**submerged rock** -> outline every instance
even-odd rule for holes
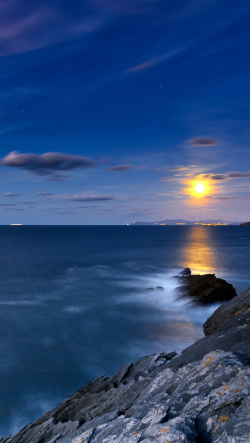
[[[176,277],[181,282],[181,286],[177,290],[181,295],[186,296],[192,297],[194,301],[198,302],[202,304],[209,304],[217,302],[226,301],[230,300],[237,295],[235,290],[233,286],[229,283],[222,279],[216,277],[215,274],[205,274],[203,275],[188,275]]]
[[[161,286],[157,285],[159,286],[154,287],[156,286],[151,286],[146,288],[146,290],[156,290],[154,289],[159,290],[163,290],[164,289],[163,286]]]

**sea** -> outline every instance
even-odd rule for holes
[[[238,294],[250,286],[250,228],[237,226],[131,226],[0,226],[0,346],[1,350],[0,369],[0,437],[16,433],[25,425],[50,410],[85,384],[104,374],[111,376],[127,363],[136,361],[143,356],[172,349],[178,352],[203,336],[202,324],[220,303],[209,306],[194,305],[191,300],[176,295],[176,287],[180,284],[175,277],[183,268],[188,267],[195,273],[214,273],[232,283]]]

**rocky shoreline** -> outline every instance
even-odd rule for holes
[[[139,442],[148,443],[154,442],[171,443],[181,442],[194,443],[224,442],[229,443],[250,442],[250,288],[228,302],[220,306],[204,324],[205,337],[187,348],[178,356],[173,350],[141,358],[136,364],[129,363],[113,377],[102,376],[87,384],[68,399],[39,419],[23,428],[16,436],[1,438],[0,443],[135,443]]]

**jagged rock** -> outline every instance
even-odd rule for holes
[[[245,223],[239,225],[245,227],[250,227],[250,222],[247,222]]]
[[[232,353],[221,351],[211,351],[200,360],[176,369],[168,367],[168,358],[154,355],[140,360],[137,364],[132,366],[128,374],[120,383],[121,391],[111,388],[104,404],[109,408],[119,408],[108,413],[101,413],[93,419],[82,423],[80,417],[76,418],[69,414],[70,410],[90,402],[89,391],[96,391],[95,382],[88,384],[87,392],[83,394],[81,390],[60,406],[61,412],[66,409],[63,421],[58,421],[57,408],[32,424],[25,427],[17,436],[8,438],[4,443],[80,443],[107,443],[168,442],[174,443],[179,442],[194,443],[199,441],[220,442],[249,442],[250,424],[250,369],[248,365],[243,364],[241,359]],[[124,410],[124,396],[126,389],[130,397],[130,403]],[[165,364],[159,368],[155,364],[159,358],[165,358]],[[92,410],[95,410],[95,398],[93,397]],[[145,382],[140,380],[139,373],[144,378]],[[109,380],[101,380],[101,385]],[[102,391],[98,394],[103,397]],[[77,395],[78,405],[75,401]],[[113,379],[109,379],[111,385]]]
[[[181,276],[187,276],[191,275],[191,272],[190,268],[186,267],[188,268],[184,268],[179,274]]]
[[[250,309],[239,312],[242,304],[247,302],[250,292],[250,288],[222,308],[231,305],[230,314],[236,309],[236,314],[222,321],[214,333],[198,341],[177,356],[174,351],[165,352],[145,357],[134,364],[129,363],[112,378],[105,376],[100,377],[93,382],[87,384],[67,400],[38,420],[26,426],[15,436],[0,440],[1,443],[135,443],[177,442],[196,443],[208,442],[213,443],[249,443],[250,425]]]
[[[202,304],[208,304],[216,302],[226,301],[230,300],[237,295],[235,290],[233,286],[222,279],[216,277],[215,274],[205,274],[203,275],[189,275],[177,277],[182,285],[177,289],[179,293],[183,296],[188,296],[193,298],[193,300]]]
[[[234,317],[228,320],[227,326],[224,331],[222,325],[220,329],[218,328],[213,334],[199,340],[192,345],[182,351],[181,355],[169,362],[168,367],[175,369],[201,359],[206,354],[218,349],[236,354],[241,359],[244,364],[248,364],[250,367],[250,312],[246,311],[243,325],[236,326]]]
[[[222,325],[224,325],[224,329],[227,325],[232,327],[232,322],[227,322],[230,318],[235,317],[235,325],[239,326],[244,324],[245,315],[241,315],[250,309],[250,288],[241,294],[234,298],[229,302],[221,306],[217,309],[215,311],[207,320],[204,324],[204,331],[205,335],[209,335],[213,333]]]

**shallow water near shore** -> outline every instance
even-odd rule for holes
[[[70,395],[85,383],[103,374],[112,375],[129,361],[134,361],[147,354],[173,349],[179,351],[203,336],[202,324],[218,305],[204,307],[191,305],[188,300],[177,300],[175,295],[176,281],[173,277],[184,267],[190,267],[193,273],[213,273],[233,284],[238,293],[250,286],[249,267],[250,229],[236,226],[215,227],[195,226],[52,226],[42,227],[0,227],[1,268],[0,310],[1,354],[0,372],[1,380],[0,411],[0,436],[16,433],[22,426],[35,419]]]

